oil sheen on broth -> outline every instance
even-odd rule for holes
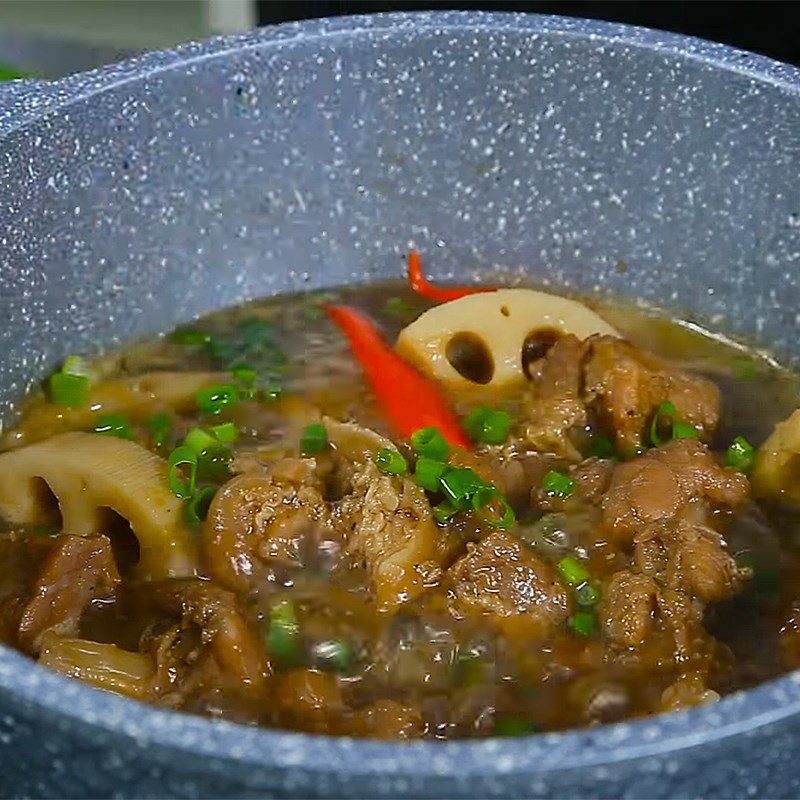
[[[800,666],[799,528],[792,507],[793,438],[790,419],[777,446],[754,453],[798,404],[799,378],[767,357],[662,314],[618,302],[592,306],[628,342],[603,334],[581,339],[558,331],[527,340],[526,378],[510,385],[437,386],[472,441],[449,447],[437,433],[400,437],[380,391],[371,391],[348,341],[323,311],[326,304],[347,305],[376,322],[388,343],[431,305],[397,282],[326,294],[259,301],[209,316],[184,329],[86,362],[71,360],[49,392],[30,394],[15,425],[3,432],[0,475],[0,639],[52,669],[144,702],[249,724],[370,737],[442,739],[529,733],[602,723],[710,702]],[[410,430],[427,405],[425,391],[399,410]],[[379,379],[399,382],[388,361]]]

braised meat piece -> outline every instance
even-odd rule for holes
[[[525,626],[543,636],[566,622],[570,609],[570,603],[566,590],[557,577],[554,567],[532,548],[509,533],[496,531],[479,542],[467,545],[468,552],[453,565],[448,572],[449,586],[453,595],[453,608],[458,613],[474,613],[488,615],[499,621],[510,620],[523,620]]]
[[[586,410],[581,398],[583,345],[575,336],[569,335],[561,338],[552,346],[544,357],[535,362],[530,369],[530,383],[521,406],[521,438],[524,443],[543,453],[551,453],[576,462],[581,456],[569,436],[573,429],[585,426],[587,422]]]
[[[329,526],[329,511],[322,494],[323,488],[316,475],[314,460],[288,458],[275,462],[265,469],[253,469],[233,478],[224,485],[215,496],[202,530],[203,553],[211,576],[232,591],[245,591],[264,582],[267,565],[271,562],[287,563],[300,565],[303,540]]]
[[[602,501],[604,527],[618,544],[631,543],[635,535],[653,524],[676,519],[683,513],[690,514],[692,505],[699,505],[699,510],[733,509],[743,504],[747,498],[749,486],[746,477],[735,470],[719,466],[705,445],[696,440],[686,439],[672,442],[661,448],[650,450],[642,456],[619,465],[614,471],[609,489]]]
[[[53,548],[45,559],[32,588],[30,599],[23,608],[19,623],[18,634],[20,645],[31,652],[38,652],[42,634],[49,630],[55,629],[67,635],[76,635],[81,615],[92,600],[110,597],[120,580],[109,539],[104,536],[83,537],[73,536],[58,536]]]
[[[623,340],[607,336],[589,338],[585,344],[587,349],[583,389],[584,399],[598,410],[602,421],[608,429],[615,432],[618,447],[624,452],[637,452],[646,443],[643,436],[645,429],[657,407],[664,402],[672,402],[681,420],[696,427],[703,439],[708,440],[718,425],[720,402],[719,391],[715,384],[703,378],[691,375],[671,367],[665,362]]]

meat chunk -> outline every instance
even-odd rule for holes
[[[609,489],[602,501],[603,523],[616,542],[621,544],[630,543],[636,534],[653,524],[678,518],[684,512],[688,512],[690,503],[702,502],[703,508],[718,509],[733,509],[745,502],[748,494],[748,481],[740,472],[719,466],[705,445],[695,440],[683,439],[650,451],[634,460],[620,464],[614,471]]]
[[[352,476],[352,492],[342,500],[336,511],[337,525],[343,530],[349,552],[364,562],[374,586],[379,606],[386,610],[417,597],[448,562],[458,541],[455,536],[438,527],[432,518],[431,509],[424,491],[409,479],[384,475],[371,463],[365,463]]]
[[[636,452],[645,444],[644,431],[657,407],[664,402],[672,402],[681,420],[696,427],[703,439],[709,440],[718,423],[720,402],[719,391],[715,384],[698,376],[694,376],[673,368],[652,354],[639,350],[626,341],[608,336],[592,337],[586,342],[587,352],[584,379],[584,398],[597,408],[606,427],[615,432],[618,446],[623,452]]]
[[[682,591],[662,588],[653,578],[628,570],[621,570],[613,575],[605,590],[600,607],[600,613],[605,633],[612,644],[627,648],[639,648],[657,632],[666,637],[673,652],[673,658],[680,661],[687,661],[699,646],[696,640],[698,633],[702,639],[703,633],[700,625],[703,607]]]
[[[733,596],[750,576],[750,570],[739,567],[727,550],[724,538],[717,532],[706,526],[682,520],[662,525],[652,525],[634,537],[634,559],[642,572],[656,579],[663,586],[684,591],[704,602],[718,602]]]
[[[42,636],[46,631],[54,629],[69,636],[78,633],[78,624],[83,611],[92,600],[110,596],[120,580],[109,539],[104,536],[83,537],[75,536],[60,536],[44,561],[34,585],[31,598],[22,611],[18,630],[19,642],[24,649],[34,652],[38,651]]]
[[[245,591],[264,582],[269,562],[300,563],[303,540],[326,527],[329,520],[329,509],[323,497],[321,484],[315,473],[314,460],[288,458],[276,462],[265,469],[254,469],[233,478],[220,489],[213,501],[202,530],[203,551],[211,577],[233,591]]]
[[[614,468],[614,461],[592,457],[569,467],[566,474],[575,482],[575,491],[566,500],[548,493],[542,486],[541,479],[533,485],[532,493],[532,504],[544,510],[556,511],[568,506],[575,508],[578,504],[597,506],[608,488]]]
[[[627,647],[635,647],[644,641],[651,629],[654,622],[658,586],[652,578],[625,570],[621,570],[613,575],[604,592],[600,609],[600,613],[606,635],[612,642]]]
[[[346,709],[344,703],[339,683],[335,676],[328,673],[307,669],[296,669],[281,675],[278,680],[276,695],[278,702],[278,714],[281,722],[287,726],[314,733],[336,733]]]
[[[530,371],[530,385],[521,406],[522,438],[526,444],[543,453],[551,453],[570,460],[579,460],[581,455],[568,436],[572,430],[586,425],[587,419],[586,410],[581,398],[583,350],[583,344],[572,334],[559,339],[549,350],[546,356],[533,364]]]
[[[500,622],[511,621],[509,628],[525,628],[544,636],[566,622],[570,609],[567,592],[558,579],[552,565],[532,548],[508,533],[497,530],[478,543],[468,545],[468,552],[450,568],[448,575],[455,611],[490,615]],[[521,627],[514,623],[520,620],[524,621]]]
[[[382,739],[399,740],[411,739],[420,737],[423,732],[423,723],[420,710],[410,705],[391,700],[380,700],[355,714],[355,732],[362,736]]]
[[[689,708],[711,702],[715,702],[720,699],[720,695],[707,687],[706,676],[700,671],[690,671],[680,675],[676,681],[663,691],[659,711],[674,711]]]
[[[208,643],[222,672],[235,678],[246,686],[259,687],[263,684],[268,667],[257,633],[238,609],[235,595],[209,582],[195,579],[176,579],[163,582],[154,586],[153,592],[156,602],[165,609],[182,617],[184,624],[192,624],[200,627],[203,642]]]

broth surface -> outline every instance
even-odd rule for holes
[[[92,400],[73,410],[32,392],[15,426],[2,433],[0,472],[21,469],[2,458],[32,452],[44,442],[72,441],[73,466],[55,448],[26,486],[38,509],[35,524],[6,521],[0,529],[0,639],[53,669],[145,702],[247,724],[368,737],[441,739],[530,733],[597,724],[700,704],[769,679],[800,665],[800,520],[788,504],[754,500],[746,477],[723,461],[736,436],[758,447],[799,404],[800,377],[765,356],[654,311],[606,301],[591,306],[637,349],[654,355],[637,388],[677,384],[692,403],[713,382],[722,398],[717,424],[685,438],[671,438],[649,405],[639,454],[626,449],[603,404],[607,375],[622,363],[618,349],[600,370],[601,344],[586,344],[564,368],[580,370],[578,411],[563,446],[538,447],[529,420],[564,399],[549,387],[546,369],[565,339],[534,353],[531,381],[506,391],[445,391],[461,421],[479,405],[511,415],[507,441],[451,451],[449,465],[474,470],[516,513],[514,525],[494,527],[468,508],[440,522],[430,515],[443,493],[420,488],[412,477],[417,456],[407,437],[395,436],[347,343],[322,310],[327,302],[350,305],[375,320],[389,343],[430,305],[396,281],[364,288],[256,301],[203,318],[177,332],[104,355],[91,363]],[[200,456],[194,521],[163,512],[158,523],[182,537],[167,568],[159,548],[137,532],[136,508],[154,502],[144,473],[111,475],[123,453],[97,454],[83,439],[58,440],[65,432],[83,431],[157,455],[153,468],[167,497],[168,458],[196,428],[211,438]],[[630,487],[650,482],[653,494],[676,492],[670,512],[648,511]],[[376,466],[373,455],[386,444],[406,461],[399,477]],[[188,389],[175,380],[135,384],[154,373],[187,373]],[[98,506],[80,531],[74,525],[88,496]],[[324,426],[328,442],[308,444],[309,426]],[[226,406],[213,389],[233,386],[238,398]],[[91,481],[97,474],[119,483],[100,492]],[[67,488],[42,474],[73,475]],[[189,479],[179,462],[172,475],[178,485]]]

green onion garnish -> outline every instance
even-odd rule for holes
[[[256,370],[246,364],[237,364],[230,368],[231,373],[235,380],[245,387],[252,387],[256,380],[257,374]]]
[[[216,438],[201,428],[192,428],[186,435],[184,441],[184,445],[192,450],[198,456],[211,449],[218,447],[218,443]]]
[[[676,421],[673,426],[673,432],[672,437],[674,440],[683,439],[699,439],[699,431],[692,424]]]
[[[43,525],[38,525],[29,530],[30,535],[45,537],[52,537],[60,535],[60,531],[51,526]]]
[[[263,390],[264,399],[274,401],[279,399],[282,391],[282,388],[280,384],[271,381],[267,383]]]
[[[557,565],[557,569],[567,584],[571,587],[576,587],[590,580],[591,576],[589,571],[582,563],[572,556],[566,556],[559,561]]]
[[[427,427],[414,432],[411,437],[411,442],[412,446],[417,453],[423,456],[440,461],[445,461],[450,453],[450,447],[438,429],[434,427]]]
[[[480,519],[491,527],[501,529],[507,529],[513,526],[516,520],[514,512],[500,492],[494,487],[485,486],[478,489],[472,497],[472,506]]]
[[[583,607],[591,607],[597,604],[600,598],[600,591],[595,585],[587,580],[587,581],[578,586],[575,592],[575,597],[578,604]]]
[[[589,637],[595,632],[595,620],[594,615],[588,612],[581,611],[576,613],[570,617],[568,624],[573,631],[582,636]]]
[[[568,498],[574,493],[576,486],[575,481],[564,474],[551,470],[544,477],[542,483],[542,488],[548,496],[564,499]]]
[[[239,396],[236,387],[229,385],[220,385],[201,390],[196,395],[197,405],[203,412],[216,415],[226,408],[238,402]]]
[[[472,497],[478,490],[488,485],[472,470],[468,468],[457,468],[446,471],[440,480],[440,487],[446,498],[458,509],[463,510],[470,507]]]
[[[238,428],[231,422],[216,425],[211,427],[212,433],[219,443],[229,444],[235,441],[238,437]]]
[[[476,442],[490,444],[501,444],[506,441],[511,427],[512,419],[508,412],[492,410],[482,405],[472,410],[464,422],[465,429],[470,438]]]
[[[324,425],[320,423],[314,423],[307,426],[301,439],[300,445],[300,449],[303,454],[311,454],[323,452],[327,448],[328,442],[328,436],[327,431]]]
[[[732,361],[731,368],[731,372],[733,377],[738,380],[748,381],[755,380],[758,375],[758,369],[755,362],[751,358],[743,357],[737,357]]]
[[[343,673],[349,670],[354,660],[352,648],[345,640],[337,638],[317,642],[313,648],[313,654],[315,665],[321,669],[327,671]]]
[[[414,477],[418,485],[427,490],[432,492],[436,492],[440,490],[440,482],[441,478],[448,469],[448,465],[443,462],[424,456],[420,456],[416,461]]]
[[[406,459],[398,451],[387,448],[381,448],[376,453],[374,457],[374,462],[382,472],[392,475],[399,475],[405,473],[408,467]]]
[[[283,668],[295,666],[301,659],[301,647],[299,627],[292,602],[287,600],[278,603],[270,609],[267,639],[267,648],[270,659],[275,665]]]
[[[68,374],[61,371],[52,375],[49,381],[49,388],[50,398],[53,403],[71,408],[78,408],[88,405],[90,393],[90,380],[87,376]]]
[[[195,492],[189,500],[185,509],[185,516],[188,523],[192,525],[198,525],[207,518],[209,508],[216,492],[215,487],[206,487]]]
[[[105,415],[98,417],[93,430],[100,434],[114,436],[123,439],[132,439],[133,435],[127,418],[121,415]]]
[[[693,426],[679,420],[675,406],[670,402],[663,402],[657,408],[652,419],[649,432],[651,444],[656,447],[661,446],[670,441],[681,439],[699,439],[699,431]]]
[[[151,443],[154,448],[158,449],[162,449],[166,446],[171,430],[172,424],[172,420],[170,416],[163,413],[153,415],[148,426],[151,436]]]
[[[243,321],[239,326],[239,332],[244,343],[250,347],[268,344],[275,345],[276,336],[275,327],[268,321],[257,318],[253,318]]]
[[[190,447],[180,446],[173,450],[168,459],[168,480],[171,491],[178,497],[182,499],[188,499],[194,494],[197,476],[198,463],[197,454]],[[183,465],[189,468],[189,475],[188,480],[184,479],[180,469]]]
[[[180,345],[189,346],[205,345],[211,340],[209,334],[203,332],[195,329],[180,329],[173,332],[170,336],[172,343]]]
[[[460,510],[454,506],[449,500],[444,500],[432,508],[432,513],[436,521],[440,524],[444,525]]]
[[[587,452],[587,457],[594,457],[604,459],[611,459],[615,457],[615,447],[613,442],[608,437],[597,437],[592,439],[588,447]]]
[[[726,466],[733,467],[745,474],[749,472],[753,467],[755,456],[755,451],[752,445],[742,436],[734,438],[726,452],[724,462]]]
[[[412,314],[415,310],[405,301],[399,297],[391,297],[387,299],[384,307],[385,313],[401,318],[405,318]]]
[[[91,380],[93,376],[92,370],[88,363],[83,357],[75,355],[69,355],[65,360],[61,370],[62,373],[75,376],[81,376]]]
[[[523,736],[537,733],[541,730],[536,724],[517,717],[502,717],[496,720],[494,733],[498,736],[509,737]]]

